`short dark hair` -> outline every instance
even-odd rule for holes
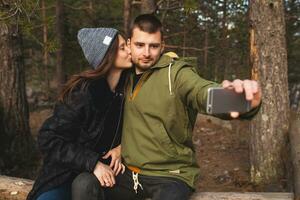
[[[163,31],[162,24],[159,19],[152,14],[143,14],[138,16],[137,16],[131,25],[129,34],[129,38],[131,38],[133,33],[133,29],[136,28],[138,28],[143,31],[149,33],[154,33],[158,31],[160,31],[162,40],[163,40]]]

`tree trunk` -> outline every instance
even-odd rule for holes
[[[30,133],[29,122],[29,114],[25,88],[25,79],[24,66],[21,48],[21,40],[18,22],[19,17],[17,12],[16,14],[9,17],[5,20],[0,20],[0,174],[7,174],[20,172],[22,166],[22,171],[27,163],[32,161],[31,159],[33,155],[33,140]],[[14,2],[9,1],[6,6],[1,5],[1,10],[9,16],[11,15],[10,11],[11,7],[14,7]]]
[[[300,106],[299,106],[297,111],[292,112],[291,115],[291,124],[289,136],[290,140],[292,162],[293,164],[293,174],[294,190],[295,200],[300,200]]]
[[[205,19],[203,23],[204,23],[203,26],[205,28],[204,32],[203,49],[203,55],[202,59],[203,59],[202,69],[205,75],[205,77],[211,77],[210,69],[208,69],[208,59],[209,53],[208,49],[209,43],[209,36],[210,28],[208,20],[209,14],[209,8],[208,10],[209,5],[206,3],[201,1],[199,4],[199,8],[200,8],[203,14],[204,19]]]
[[[262,106],[260,111],[254,119],[251,124],[250,158],[251,166],[251,180],[257,184],[279,186],[278,183],[285,177],[284,168],[285,158],[289,157],[284,154],[286,147],[286,142],[288,138],[289,110],[287,70],[287,57],[285,35],[285,27],[283,1],[281,0],[266,1],[261,0],[250,1],[250,46],[251,62],[253,69],[252,77],[260,82],[263,94]]]
[[[91,16],[93,14],[94,8],[93,2],[94,1],[90,0],[88,2],[88,11],[90,14]]]
[[[227,36],[228,32],[227,19],[227,0],[223,0],[223,5],[222,9],[223,15],[222,20],[222,24],[221,43],[221,60],[220,71],[219,69],[220,75],[217,77],[220,77],[221,81],[223,79],[229,79],[227,72],[228,70],[228,40]]]
[[[131,20],[131,6],[132,0],[124,0],[124,32],[126,36],[129,36],[129,32]]]
[[[208,53],[209,37],[209,28],[207,22],[205,22],[205,26],[204,41],[204,46],[203,61],[203,67],[206,73],[208,66]]]
[[[43,62],[44,68],[45,84],[45,88],[48,92],[49,88],[49,73],[48,68],[49,62],[48,45],[48,28],[46,16],[46,11],[45,0],[41,0],[41,8],[43,24]]]
[[[183,28],[183,44],[182,47],[183,45],[182,57],[185,57],[186,55],[186,26],[184,23]]]
[[[63,85],[65,81],[63,66],[64,64],[64,27],[63,23],[64,21],[63,6],[64,8],[63,0],[56,0],[56,33],[58,41],[59,46],[56,53],[57,62],[56,65],[56,81],[59,92],[61,90]]]
[[[222,5],[222,14],[220,36],[219,35],[220,38],[218,43],[218,45],[219,43],[217,52],[218,56],[215,63],[214,74],[214,80],[216,81],[220,81],[224,80],[225,76],[227,79],[225,72],[227,71],[225,70],[227,63],[227,42],[228,44],[227,39],[227,27],[227,0],[222,0],[224,1],[220,2]]]
[[[151,14],[155,12],[157,8],[155,0],[141,0],[141,14]]]

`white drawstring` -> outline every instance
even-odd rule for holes
[[[169,65],[168,69],[168,73],[169,85],[169,91],[170,95],[173,95],[172,91],[171,78],[171,67],[173,63],[172,61]]]
[[[134,189],[137,194],[138,190],[138,186],[140,186],[140,187],[143,191],[143,188],[141,184],[139,182],[138,177],[138,173],[132,172],[132,176],[134,183]]]

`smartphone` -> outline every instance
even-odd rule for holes
[[[207,113],[210,114],[222,114],[226,113],[235,112],[243,113],[248,112],[251,108],[251,106],[250,101],[246,100],[245,93],[236,93],[234,90],[226,89],[219,87],[215,87],[213,88],[209,88],[208,90],[207,105]]]

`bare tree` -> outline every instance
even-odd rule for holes
[[[254,1],[250,1],[250,39],[251,61],[253,68],[253,78],[259,80],[262,88],[263,96],[262,106],[260,111],[251,124],[250,158],[251,166],[251,177],[252,181],[258,184],[275,185],[285,176],[284,167],[285,158],[288,156],[284,155],[288,133],[289,121],[289,107],[288,92],[287,69],[287,57],[285,33],[284,9],[282,0],[265,1],[263,0],[258,0]]]

